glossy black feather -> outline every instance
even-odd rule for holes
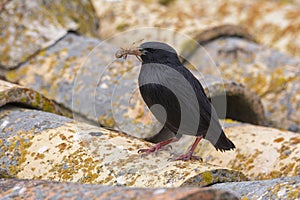
[[[167,132],[172,132],[175,134],[185,134],[198,136],[202,136],[213,144],[217,150],[229,150],[235,148],[234,144],[226,137],[219,122],[216,112],[206,95],[202,86],[192,73],[180,63],[177,53],[173,48],[166,44],[157,42],[149,42],[141,44],[141,47],[143,54],[141,58],[143,62],[139,76],[139,82],[140,92],[146,104],[154,115],[164,126],[160,133]],[[165,108],[163,109],[158,106],[153,106],[157,104]],[[168,133],[168,137],[172,134]]]

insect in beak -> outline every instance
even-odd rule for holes
[[[143,50],[140,48],[136,48],[124,49],[123,48],[119,49],[115,54],[115,57],[118,58],[122,58],[126,60],[127,56],[130,55],[135,55],[140,62],[142,62],[141,58],[140,57],[142,54],[143,56]]]

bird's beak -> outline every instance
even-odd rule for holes
[[[140,47],[138,47],[139,51],[140,51],[141,55],[146,55],[147,51],[147,50]]]
[[[129,50],[128,54],[139,56],[145,55],[147,52],[148,51],[140,47],[136,47],[138,48],[133,48]]]

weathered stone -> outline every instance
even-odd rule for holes
[[[0,3],[0,13],[4,7],[4,5],[10,0],[2,0]]]
[[[108,37],[126,30],[138,27],[157,27],[171,29],[192,36],[196,36],[201,32],[209,28],[226,24],[240,25],[246,27],[250,33],[254,34],[256,39],[262,43],[290,54],[299,57],[300,53],[300,42],[299,37],[300,33],[299,2],[291,1],[238,1],[232,0],[224,1],[220,0],[210,1],[200,1],[196,0],[182,1],[173,1],[168,8],[156,3],[150,3],[155,1],[147,1],[143,2],[137,1],[108,1],[104,2],[102,1],[92,0],[98,15],[101,19],[101,25],[106,28],[100,30],[103,38]],[[167,9],[172,9],[172,12],[166,12]],[[149,16],[144,14],[149,12]]]
[[[299,56],[299,44],[300,26],[299,9],[296,3],[287,3],[254,1],[248,2],[227,1],[201,2],[193,0],[188,2],[176,1],[171,5],[174,12],[166,12],[159,4],[155,4],[135,2],[104,2],[93,1],[96,10],[99,16],[103,18],[102,24],[109,24],[107,29],[101,30],[103,35],[118,33],[143,24],[143,26],[154,27],[169,28],[193,36],[194,39],[205,45],[214,60],[220,67],[218,76],[228,80],[234,80],[241,83],[262,97],[270,123],[274,127],[296,131],[300,131],[299,99],[299,59],[288,55]],[[202,50],[198,55],[201,60],[205,56],[203,68],[212,70],[213,72],[218,71],[213,67],[207,65],[206,56]],[[224,24],[229,24],[240,25],[247,28],[248,32],[237,26],[224,26]],[[134,11],[134,15],[119,10],[123,10]],[[151,13],[148,17],[144,15],[144,12]],[[254,43],[254,35],[256,39],[260,44]],[[213,28],[219,25],[222,29]],[[132,40],[137,36],[133,33]],[[277,51],[278,50],[289,54],[284,54]],[[201,69],[202,73],[206,74],[206,71]],[[169,40],[178,40],[171,37]],[[214,20],[211,20],[211,16],[214,16]],[[157,30],[157,36],[161,32]],[[264,45],[274,48],[274,49],[269,48]],[[194,48],[189,45],[188,48]],[[140,9],[136,9],[137,5]]]
[[[29,179],[43,179],[59,181],[67,181],[85,183],[96,183],[106,185],[113,185],[143,187],[166,187],[193,186],[204,186],[219,182],[240,181],[248,179],[243,174],[237,171],[196,161],[185,162],[181,161],[172,162],[167,159],[171,157],[168,152],[159,152],[159,156],[151,155],[144,157],[138,154],[138,150],[142,148],[149,147],[151,144],[119,132],[111,131],[82,123],[71,122],[66,118],[57,116],[57,120],[53,120],[55,114],[11,107],[7,109],[1,109],[1,126],[2,132],[0,143],[0,148],[1,176]],[[21,119],[25,118],[32,120],[30,121]],[[20,127],[25,127],[21,131]]]
[[[186,47],[185,45],[183,49],[181,49],[181,55],[187,60],[191,59],[196,52],[199,51],[199,47],[201,47],[215,40],[221,39],[225,37],[236,38],[241,38],[248,41],[252,42],[256,42],[256,40],[253,35],[248,32],[248,31],[245,27],[231,24],[225,24],[219,26],[211,27],[206,30],[204,30],[197,35],[193,37],[193,40],[196,40],[199,45],[201,45],[202,46],[197,46],[193,45],[194,41],[188,42],[186,42]],[[204,50],[200,49],[201,53],[201,59],[203,59],[203,51]]]
[[[198,77],[201,83],[204,83],[205,87],[205,91],[212,103],[217,112],[220,119],[224,119],[227,118],[236,120],[241,122],[245,122],[258,125],[267,125],[267,120],[265,116],[265,111],[261,101],[259,97],[246,87],[244,85],[234,81],[224,80],[224,79],[206,75],[204,78]]]
[[[100,118],[105,118],[101,124],[112,127],[113,123],[111,111],[111,96],[112,88],[110,89],[108,95],[104,88],[102,90],[102,85],[97,85],[102,73],[114,59],[114,54],[118,48],[98,39],[79,36],[70,32],[69,34],[47,50],[40,52],[36,57],[25,63],[18,69],[14,71],[10,71],[5,77],[10,81],[15,82],[38,91],[50,98],[63,105],[74,112],[74,117],[79,120],[82,116],[87,119],[97,124],[99,117],[104,114],[109,113],[109,116]],[[115,84],[113,81],[117,81],[126,69],[132,67],[130,65],[122,71],[121,63],[117,62],[113,64],[108,82],[111,81],[111,87]],[[95,56],[91,57],[86,61],[86,58],[93,48]],[[101,43],[101,48],[94,47]]]
[[[242,172],[252,179],[269,179],[288,176],[297,176],[300,172],[300,134],[271,128],[231,122],[224,130],[229,139],[235,144],[236,148],[234,151],[222,152],[216,151],[214,147],[207,141],[201,142],[196,151],[206,162],[220,166],[225,166]],[[191,145],[195,138],[188,136],[184,136],[179,142],[172,144],[175,153],[181,153],[187,149]]]
[[[0,107],[5,105],[8,104],[20,104],[29,107],[35,108],[41,110],[71,117],[71,112],[66,109],[65,109],[53,101],[50,100],[39,93],[31,89],[28,89],[24,87],[7,82],[0,80]]]
[[[203,73],[221,77],[229,80],[233,80],[244,84],[262,98],[270,125],[295,131],[299,130],[299,123],[300,116],[298,111],[300,108],[297,102],[300,89],[299,81],[300,73],[299,69],[300,65],[300,59],[286,55],[268,47],[256,43],[245,30],[235,26],[223,25],[225,26],[215,27],[202,32],[196,39],[203,47],[193,47],[193,45],[187,45],[192,47],[184,50],[183,55],[189,62],[198,63],[199,70]],[[206,62],[207,58],[203,46],[209,54],[215,63]],[[218,70],[216,70],[215,64],[218,66]],[[195,42],[191,41],[192,44]]]
[[[237,200],[238,198],[233,194],[227,191],[208,188],[168,188],[170,189],[162,188],[153,189],[149,188],[118,187],[108,186],[90,185],[86,184],[64,183],[36,180],[5,179],[0,179],[0,198],[4,199],[11,198],[41,199],[49,198],[54,200],[67,198],[70,199],[78,199],[79,196],[82,199],[147,199],[151,200],[164,199],[177,200],[181,199],[198,200],[198,199],[205,200]]]
[[[259,199],[263,200],[276,199],[300,199],[300,176],[295,176],[293,177],[288,177],[277,179],[266,180],[260,181],[252,181],[233,183],[222,183],[213,185],[211,188],[222,189],[238,194],[240,199],[245,199],[254,200]]]
[[[300,90],[300,59],[286,55],[277,51],[255,43],[240,39],[232,38],[224,38],[210,42],[204,46],[218,66],[222,76],[227,79],[236,81],[244,84],[263,99],[262,100],[267,112],[267,116],[272,126],[293,130],[299,130],[300,116],[299,110],[300,110],[299,100]],[[208,66],[200,66],[202,73],[216,74],[214,70],[213,72]],[[201,53],[196,52],[191,59],[201,59]]]
[[[55,0],[53,1],[46,1],[40,0],[36,1],[24,0],[26,1],[11,0],[6,3],[0,13],[0,33],[0,44],[1,42],[0,50],[1,54],[0,63],[0,69],[11,69],[16,67],[28,60],[40,51],[52,45],[65,35],[70,30],[95,36],[97,29],[97,20],[92,6],[89,0],[81,1],[73,1],[63,2]]]
[[[70,33],[54,46],[39,54],[30,61],[23,64],[19,69],[10,72],[5,76],[9,80],[34,89],[70,109],[74,112],[74,118],[80,121],[83,117],[94,123],[98,123],[103,126],[115,128],[136,136],[145,138],[156,133],[158,128],[153,128],[153,124],[160,126],[154,117],[152,117],[142,100],[138,91],[137,79],[140,67],[140,64],[135,57],[129,56],[126,61],[120,59],[116,60],[114,55],[118,48],[104,41],[80,36]],[[264,110],[259,98],[242,85],[234,82],[207,76],[203,77],[196,69],[192,70],[202,83],[215,106],[219,112],[221,118],[226,116],[236,120],[257,124],[264,124],[265,121]],[[130,33],[111,39],[111,43],[119,43],[115,40],[132,37]],[[223,107],[227,107],[227,115]],[[240,110],[236,109],[237,104]],[[124,44],[120,40],[119,44]],[[245,115],[242,111],[249,114]],[[93,52],[89,53],[93,48]],[[85,55],[89,55],[87,59]]]

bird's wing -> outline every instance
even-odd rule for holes
[[[207,97],[203,88],[201,84],[197,78],[186,68],[183,66],[179,69],[183,71],[184,72],[182,72],[187,80],[190,80],[190,83],[195,89],[198,99],[199,105],[201,105],[201,116],[205,121],[209,122],[209,128],[208,133],[211,141],[217,140],[218,136],[222,133],[222,128],[220,124],[218,116],[216,111]],[[213,138],[211,137],[216,137],[217,138]]]
[[[179,101],[180,107],[177,106],[176,109],[172,113],[181,115],[180,128],[182,134],[196,135],[199,131],[198,130],[202,125],[205,130],[205,123],[200,121],[203,120],[203,116],[207,115],[206,111],[201,107],[210,107],[210,104],[207,98],[201,85],[198,81],[187,69],[183,70],[176,68],[166,67],[160,75],[159,79],[160,83],[170,89],[175,95]],[[168,98],[165,99],[168,100]]]
[[[212,126],[213,132],[220,131],[221,127],[218,120],[218,117],[207,97],[201,84],[188,69],[183,66],[173,66],[171,67],[167,65],[155,63],[151,63],[150,65],[143,65],[140,73],[139,82],[140,90],[144,100],[149,108],[154,105],[157,104],[163,105],[167,109],[168,115],[167,114],[168,119],[165,124],[171,131],[182,134],[195,135],[205,135],[210,123]],[[161,123],[164,123],[163,119],[158,119],[164,115],[160,108],[156,112],[152,112]]]

